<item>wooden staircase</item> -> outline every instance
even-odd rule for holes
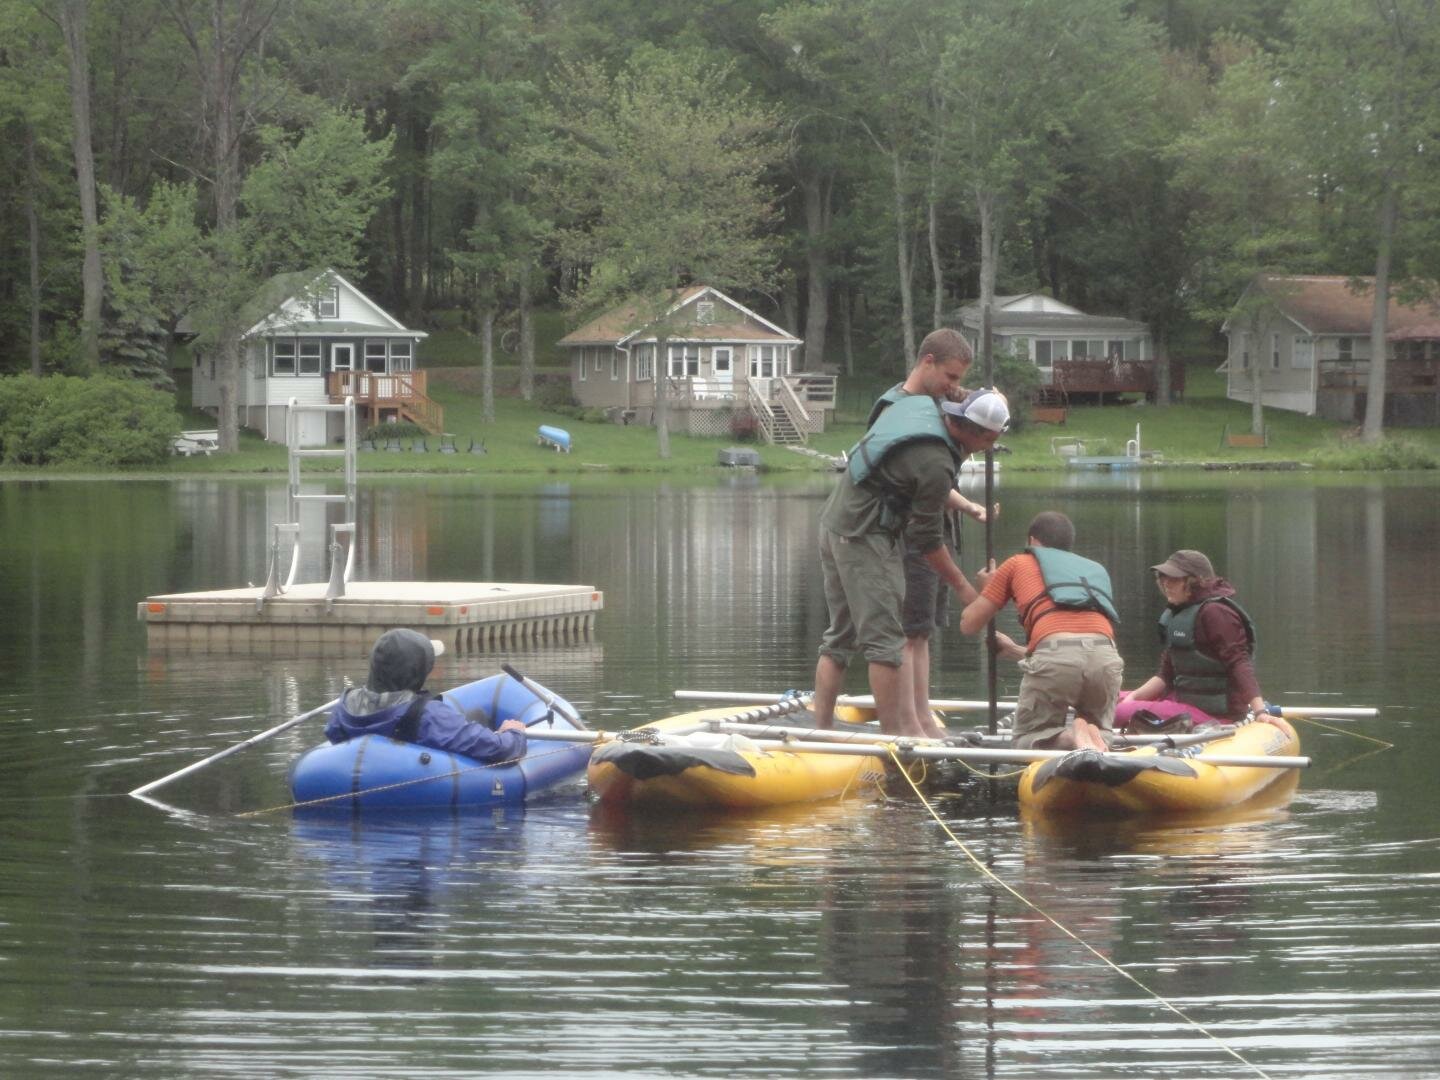
[[[359,371],[341,372],[329,374],[327,390],[332,402],[341,402],[348,396],[354,397],[359,417],[368,425],[378,424],[390,413],[397,418],[415,423],[429,434],[438,435],[444,431],[443,407],[428,396],[426,372],[375,373]]]

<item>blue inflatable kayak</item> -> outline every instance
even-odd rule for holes
[[[297,760],[290,775],[294,802],[350,809],[476,807],[519,804],[536,794],[581,778],[591,755],[591,744],[528,740],[525,756],[514,763],[486,765],[465,756],[383,736],[368,735],[336,744],[327,743],[309,751]],[[507,719],[518,719],[528,727],[557,731],[587,730],[567,701],[546,691],[542,695],[504,673],[445,691],[443,698],[473,720],[497,727]],[[578,717],[575,724],[566,719],[565,712]],[[546,705],[553,698],[562,708]]]

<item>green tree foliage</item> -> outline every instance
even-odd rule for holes
[[[772,283],[777,259],[771,228],[776,215],[764,175],[778,153],[776,117],[736,83],[733,68],[708,64],[701,55],[642,50],[615,76],[592,64],[576,65],[565,74],[551,122],[561,136],[564,158],[558,194],[573,215],[558,234],[559,249],[575,275],[567,299],[577,312],[596,312],[628,300],[638,303],[637,325],[656,334],[656,421],[660,457],[668,457],[666,353],[669,331],[666,320],[685,284],[698,283],[725,289],[758,289]]]
[[[56,465],[108,468],[154,464],[164,459],[181,428],[171,395],[129,379],[100,376],[88,377],[54,376],[43,379],[24,375],[0,378],[0,461],[7,465]]]

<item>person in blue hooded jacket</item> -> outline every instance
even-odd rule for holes
[[[381,735],[463,755],[482,763],[512,760],[524,756],[526,745],[525,725],[517,720],[505,720],[497,730],[470,720],[449,703],[425,690],[423,685],[444,645],[410,629],[396,629],[383,633],[372,648],[367,685],[347,690],[331,713],[324,734],[334,744],[365,735]]]

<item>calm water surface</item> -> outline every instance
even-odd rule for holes
[[[1176,547],[1201,547],[1237,584],[1263,635],[1258,672],[1273,701],[1381,705],[1381,720],[1301,727],[1313,764],[1291,796],[1223,817],[1080,823],[1022,819],[1011,798],[974,783],[932,795],[960,850],[913,796],[731,819],[609,819],[574,792],[512,813],[366,820],[298,815],[285,807],[287,763],[321,736],[316,720],[163,791],[168,810],[121,793],[326,700],[365,672],[365,657],[151,655],[134,608],[146,595],[263,580],[267,521],[284,517],[283,481],[0,482],[0,1037],[0,1075],[127,1077],[792,1076],[867,1077],[1440,1076],[1440,753],[1428,735],[1440,686],[1440,487],[1434,479],[1205,476],[1005,480],[997,549],[1014,550],[1033,512],[1058,506],[1077,520],[1080,549],[1106,561],[1118,583],[1130,685],[1153,670],[1158,599],[1145,569]],[[436,479],[363,482],[361,578],[575,582],[604,589],[607,604],[590,641],[504,656],[579,705],[593,725],[616,729],[676,711],[672,690],[807,688],[825,615],[814,560],[815,520],[829,480],[782,483],[735,476],[691,485],[610,482],[496,485]],[[984,693],[980,650],[953,632],[940,645],[936,693],[974,698]],[[432,682],[441,687],[494,673],[499,657],[445,656]],[[1199,1024],[1206,1035],[1077,945],[1044,916],[1067,928]],[[322,577],[315,518],[305,578]],[[1043,916],[982,875],[981,865],[1034,904]],[[1013,694],[1017,671],[1004,666],[1000,690]]]

